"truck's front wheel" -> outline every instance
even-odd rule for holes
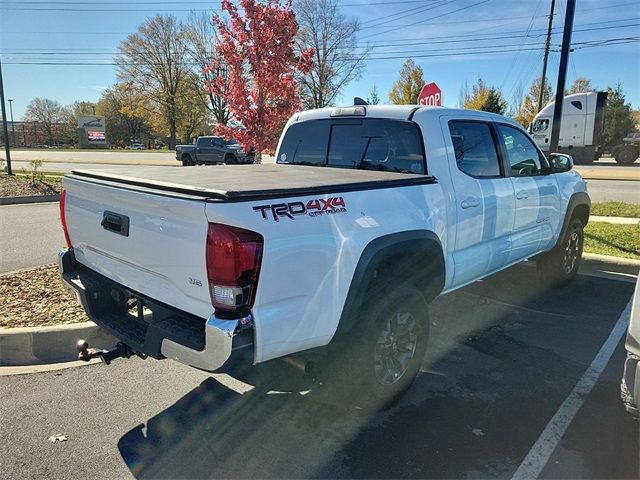
[[[545,284],[556,287],[562,287],[571,282],[576,275],[581,262],[583,249],[584,236],[583,223],[578,219],[573,219],[562,242],[551,251],[542,255],[536,259],[536,265],[539,276]]]
[[[378,293],[363,310],[361,319],[356,330],[341,340],[339,347],[341,351],[337,361],[327,373],[336,375],[342,384],[344,400],[353,401],[360,407],[368,411],[385,408],[409,388],[419,372],[427,347],[429,326],[428,317],[428,305],[422,293],[412,285],[400,285],[387,292],[385,288],[377,289]]]

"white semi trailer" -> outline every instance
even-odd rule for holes
[[[610,152],[619,164],[632,164],[640,154],[640,149],[637,142],[629,142],[626,137],[624,143],[619,145],[603,145],[602,140],[602,134],[604,127],[607,92],[587,92],[568,95],[564,97],[558,151],[571,155],[576,163],[588,164],[600,158],[603,153]],[[529,130],[537,144],[545,153],[549,153],[555,101],[545,106],[534,118]]]

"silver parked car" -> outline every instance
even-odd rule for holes
[[[629,328],[625,344],[627,352],[627,358],[625,364],[624,372],[621,384],[621,397],[626,409],[636,417],[640,417],[640,315],[640,276],[636,283],[631,312]]]

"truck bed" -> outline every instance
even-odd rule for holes
[[[434,177],[426,175],[352,169],[328,168],[292,165],[259,165],[227,165],[200,167],[122,166],[97,170],[73,170],[71,176],[80,179],[90,179],[97,181],[111,182],[162,192],[200,197],[221,201],[242,201],[312,194],[324,194],[351,191],[400,187],[432,183],[436,181]]]

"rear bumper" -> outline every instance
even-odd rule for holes
[[[250,315],[234,320],[221,319],[212,315],[205,320],[144,296],[112,281],[74,260],[73,250],[65,249],[59,253],[59,271],[65,287],[76,296],[90,319],[136,351],[157,359],[171,358],[185,364],[207,371],[218,371],[223,365],[231,363],[232,354],[246,362],[252,362],[253,342],[253,323]]]

